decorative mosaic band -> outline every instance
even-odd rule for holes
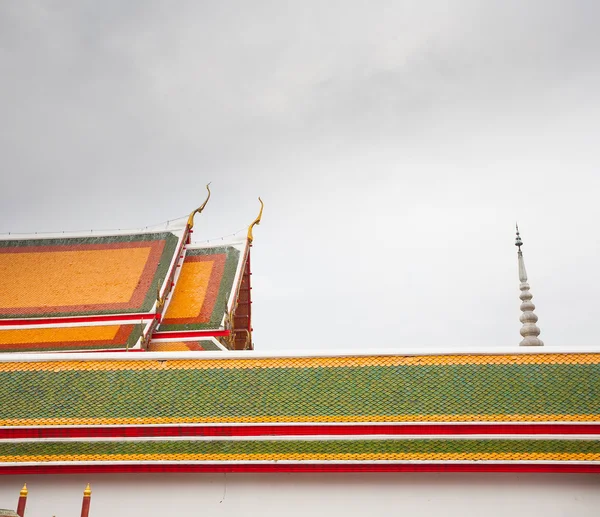
[[[540,473],[600,473],[600,463],[550,462],[396,462],[392,461],[386,462],[336,462],[332,461],[322,462],[274,462],[262,463],[258,462],[242,463],[181,463],[161,462],[73,462],[69,464],[29,464],[25,463],[8,465],[0,467],[0,474],[10,475],[57,474],[120,473],[277,473],[285,472],[289,473],[396,472],[457,472]]]
[[[414,436],[426,437],[437,436],[452,436],[456,438],[463,436],[509,436],[516,437],[523,436],[548,438],[557,437],[585,437],[596,440],[600,435],[600,423],[421,423],[417,424],[403,423],[361,423],[343,424],[319,423],[313,422],[298,424],[177,424],[145,425],[65,426],[7,427],[0,427],[0,440],[28,440],[62,438],[100,439],[182,437],[248,437],[339,436]]]
[[[79,350],[120,349],[134,348],[142,334],[143,328],[142,324],[116,325],[108,325],[34,328],[12,329],[0,329],[0,352],[29,352]]]
[[[222,351],[223,349],[216,344],[210,339],[203,339],[205,340],[183,341],[159,341],[157,342],[151,341],[148,346],[148,351],[153,352],[193,351]]]
[[[155,301],[159,282],[165,280],[179,240],[178,235],[168,232],[146,234],[14,241],[10,240],[0,240],[0,269],[4,272],[0,280],[0,318],[37,318],[113,314],[150,311]]]
[[[222,247],[194,249],[188,249],[171,299],[167,307],[166,312],[158,330],[159,332],[181,330],[196,330],[212,328],[219,328],[225,315],[227,303],[232,290],[239,261],[241,257],[239,250],[230,246]]]
[[[10,441],[0,442],[0,464],[24,462],[119,461],[215,461],[311,461],[600,461],[600,440],[588,440],[458,439],[393,439],[346,440],[317,438],[302,440],[164,440],[126,441],[38,441],[26,442]]]
[[[479,356],[397,356],[243,359],[144,360],[15,362],[0,363],[0,400],[11,400],[10,404],[0,404],[0,426],[201,423],[372,422],[600,422],[600,355],[583,353]],[[39,396],[41,385],[45,396]]]

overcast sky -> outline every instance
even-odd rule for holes
[[[212,180],[213,198],[196,224],[196,240],[216,239],[247,226],[258,213],[258,194],[265,200],[263,223],[256,229],[253,253],[255,349],[373,348],[411,346],[518,345],[520,324],[514,222],[518,219],[524,243],[523,249],[543,339],[549,345],[596,345],[600,294],[600,146],[600,4],[596,0],[310,1],[44,1],[0,2],[0,233],[141,227],[185,215],[205,199],[204,185]]]

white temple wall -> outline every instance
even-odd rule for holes
[[[114,474],[43,476],[0,476],[0,508],[16,508],[20,488],[26,481],[29,489],[26,517],[79,517],[83,490],[89,481],[93,489],[90,517],[118,517],[159,516],[246,517],[255,515],[263,517],[404,516],[487,516],[598,516],[600,512],[600,475],[566,474],[374,473],[281,474]]]

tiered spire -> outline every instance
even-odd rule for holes
[[[520,316],[520,320],[523,325],[519,333],[524,337],[519,346],[543,346],[543,342],[538,337],[541,331],[536,324],[538,317],[534,312],[535,306],[532,301],[533,295],[529,292],[530,287],[526,280],[528,280],[521,248],[523,244],[517,224],[516,229],[516,240],[515,244],[518,248],[518,262],[520,286],[521,293],[520,298],[522,301],[520,308],[523,314]]]

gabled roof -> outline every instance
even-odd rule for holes
[[[98,316],[153,312],[159,289],[163,289],[178,250],[182,243],[184,228],[180,227],[175,231],[150,232],[96,236],[92,235],[49,238],[0,239],[0,319],[29,318],[46,318]]]
[[[269,356],[252,352],[105,354],[100,358],[88,354],[40,355],[33,361],[21,356],[0,358],[0,399],[14,402],[0,405],[0,470],[13,473],[34,472],[121,471],[412,470],[600,471],[600,352],[538,352],[411,353],[404,351],[376,355],[340,354]]]
[[[144,230],[70,234],[9,236],[0,239],[0,352],[70,351],[75,350],[147,349],[154,338],[158,346],[149,347],[154,350],[170,348],[159,343],[180,342],[180,350],[222,349],[219,339],[229,348],[252,348],[249,312],[249,261],[250,237],[222,243],[217,246],[191,244],[193,215],[204,208],[204,204],[188,217]],[[198,340],[208,340],[202,346]]]
[[[189,245],[184,247],[184,251],[176,270],[173,289],[166,299],[163,315],[153,335],[153,340],[164,339],[175,339],[194,342],[200,337],[209,335],[222,338],[226,343],[228,348],[237,349],[251,348],[250,333],[251,329],[249,320],[240,322],[240,315],[245,315],[249,304],[249,288],[244,289],[241,285],[249,285],[249,242],[245,239],[229,242],[218,246],[198,245]]]
[[[247,244],[245,240],[231,245],[214,247],[188,246],[185,251],[185,257],[176,277],[176,285],[167,302],[164,315],[157,330],[161,332],[176,331],[214,329],[223,328],[225,318],[235,302],[235,296],[241,273],[241,268],[247,252]]]
[[[188,231],[185,218],[162,226],[143,230],[50,235],[43,237],[36,235],[0,238],[0,352],[26,352],[84,350],[139,349],[145,347],[155,326],[161,299],[170,288],[176,264],[184,246]]]

